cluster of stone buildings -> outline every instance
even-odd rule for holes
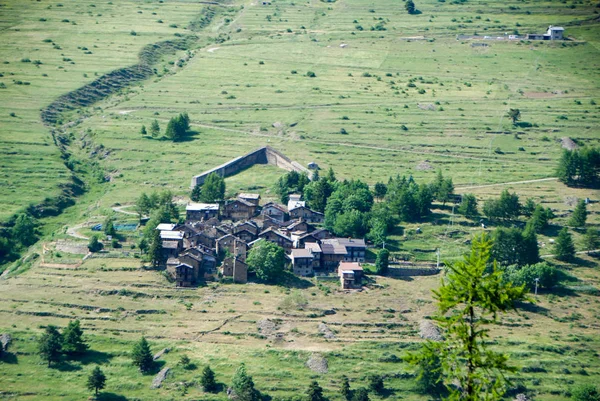
[[[155,228],[160,231],[163,254],[167,270],[179,287],[192,286],[203,280],[214,280],[220,277],[230,278],[236,283],[245,283],[248,279],[248,268],[246,261],[249,250],[260,241],[270,241],[280,246],[285,250],[289,260],[289,269],[298,276],[324,275],[333,273],[339,275],[342,288],[348,289],[361,287],[363,277],[360,263],[365,261],[366,246],[363,239],[337,238],[327,230],[320,227],[324,220],[324,214],[309,209],[299,195],[290,195],[288,205],[270,202],[260,206],[260,194],[242,193],[235,199],[213,204],[191,203],[186,206],[186,222],[182,224],[160,224]]]

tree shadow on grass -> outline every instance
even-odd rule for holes
[[[545,314],[550,310],[546,308],[533,303],[525,302],[516,302],[515,304],[515,308],[519,310],[528,312],[533,313],[545,315]]]
[[[62,372],[70,372],[82,370],[82,367],[78,365],[73,364],[67,361],[64,360],[54,365],[54,368]]]
[[[284,287],[289,288],[306,289],[314,286],[314,284],[308,280],[297,276],[289,272],[284,272],[278,284]]]
[[[128,400],[125,396],[113,393],[107,392],[101,392],[95,399],[98,401],[126,401]]]
[[[183,138],[178,138],[175,142],[181,143],[185,142],[189,142],[195,140],[198,135],[199,135],[199,131],[190,130],[189,132],[188,130]]]
[[[381,398],[386,399],[388,398],[396,395],[396,391],[392,389],[384,388],[384,389],[380,391],[377,393]]]
[[[18,359],[17,355],[11,352],[5,351],[4,351],[0,357],[0,362],[2,362],[8,364],[18,364]]]
[[[576,265],[579,267],[593,268],[597,266],[597,262],[592,261],[581,258],[577,256],[571,260],[571,263]]]
[[[148,372],[144,373],[144,375],[155,375],[160,372],[166,363],[166,361],[162,360],[156,360],[158,361],[154,361],[151,368]]]
[[[73,356],[68,359],[78,361],[86,365],[91,363],[98,364],[105,364],[109,362],[113,358],[113,354],[93,350],[89,350],[84,353],[85,354]]]

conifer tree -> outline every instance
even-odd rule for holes
[[[380,275],[384,275],[387,273],[389,265],[389,251],[386,249],[382,249],[382,250],[378,252],[376,259],[375,268],[376,266],[376,273]]]
[[[584,249],[589,252],[588,254],[592,251],[597,249],[600,245],[600,238],[597,229],[589,227],[584,235],[583,240]]]
[[[153,267],[157,267],[161,265],[162,262],[164,262],[164,258],[162,250],[162,240],[160,236],[160,231],[155,229],[150,233],[150,239],[148,247],[148,257]]]
[[[132,360],[133,364],[139,368],[142,373],[148,373],[152,368],[154,363],[153,360],[153,356],[151,352],[150,347],[145,337],[142,337],[139,342],[135,344],[132,350]]]
[[[52,362],[56,362],[60,360],[62,349],[62,337],[56,326],[50,325],[46,327],[45,331],[42,335],[38,341],[38,348],[40,356],[48,363],[48,367],[50,367]]]
[[[569,261],[573,259],[575,255],[575,249],[572,237],[567,228],[563,227],[559,233],[555,243],[555,248],[554,252],[557,259],[564,261]]]
[[[213,370],[208,366],[206,366],[203,371],[200,381],[204,391],[212,393],[216,391],[218,387],[217,388],[217,383],[215,379],[215,374]]]
[[[258,391],[254,387],[254,383],[251,376],[248,375],[246,371],[245,365],[242,363],[236,372],[232,381],[232,389],[237,401],[256,401],[260,400],[260,396]]]
[[[319,385],[317,381],[312,381],[309,386],[306,393],[307,395],[307,401],[325,401],[326,399],[323,395],[323,390],[321,386]]]
[[[351,391],[348,377],[344,375],[341,379],[340,394],[348,401],[352,400],[351,399],[352,393]]]
[[[142,136],[146,136],[147,135],[147,131],[145,125],[142,125],[140,132],[140,133]]]
[[[584,200],[579,200],[577,204],[569,221],[569,225],[573,227],[584,227],[586,223],[587,215],[587,210],[586,205]]]
[[[427,341],[420,352],[408,356],[408,361],[418,366],[439,356],[441,364],[439,370],[452,399],[470,401],[500,399],[505,390],[505,381],[503,372],[516,370],[508,364],[508,357],[490,349],[487,341],[489,330],[485,326],[497,321],[497,314],[514,308],[514,302],[525,299],[525,286],[516,287],[511,283],[504,283],[502,272],[498,270],[496,262],[491,263],[491,269],[489,273],[491,242],[484,234],[473,239],[471,253],[464,256],[464,260],[447,265],[448,272],[437,291],[433,290],[439,312],[434,318],[444,330],[445,341],[439,342]]]
[[[63,338],[62,345],[62,351],[67,354],[77,355],[78,354],[83,354],[88,348],[88,346],[83,339],[83,331],[80,326],[80,320],[75,320],[69,322],[68,326],[63,330],[62,337]]]
[[[160,127],[158,121],[155,119],[152,123],[150,128],[151,136],[154,138],[158,137],[158,136],[160,133]]]
[[[105,389],[106,377],[100,368],[97,365],[94,370],[93,370],[88,378],[87,383],[87,388],[91,391],[95,391],[95,394],[97,397],[99,390]]]

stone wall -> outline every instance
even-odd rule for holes
[[[391,267],[391,265],[388,269],[388,276],[393,277],[421,276],[437,275],[441,270],[434,267],[427,268],[429,267],[420,268],[418,267],[410,267],[412,268],[404,267]]]
[[[245,155],[236,158],[192,178],[191,183],[191,188],[203,184],[206,177],[210,174],[214,172],[223,177],[231,176],[257,164],[270,164],[288,171],[306,172],[311,177],[310,171],[299,163],[291,160],[286,156],[280,152],[268,146],[260,148]]]

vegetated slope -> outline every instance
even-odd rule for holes
[[[105,73],[138,62],[137,53],[147,44],[170,41],[175,33],[181,36],[176,41],[191,33],[184,29],[192,16],[200,11],[203,6],[189,3],[167,4],[162,3],[148,4],[124,1],[114,4],[110,2],[96,4],[92,1],[40,2],[27,2],[8,1],[2,4],[2,21],[5,25],[1,34],[0,59],[3,63],[0,68],[0,123],[3,128],[0,133],[0,151],[3,173],[0,177],[0,221],[4,221],[18,210],[28,205],[39,205],[44,199],[51,200],[64,193],[59,184],[67,185],[71,180],[72,174],[65,166],[49,132],[40,119],[40,112],[63,94],[97,79]],[[131,22],[134,17],[136,21],[134,32]]]

